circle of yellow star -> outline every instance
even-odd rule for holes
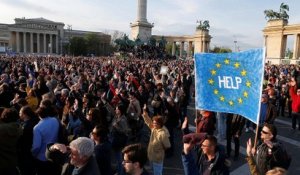
[[[241,63],[237,61],[233,61],[232,64],[229,62],[233,60],[229,60],[231,59],[225,57],[224,59],[223,57],[223,61],[215,63],[215,68],[212,69],[211,68],[209,73],[211,77],[207,80],[210,85],[215,86],[216,84],[214,79],[217,74],[218,76],[219,71],[218,71],[224,64],[225,66],[226,69],[226,65],[231,66],[238,71],[243,78],[246,78],[248,74],[247,70],[242,68],[241,65]],[[229,97],[225,97],[220,90],[217,87],[213,89],[213,94],[222,102],[224,102],[231,107],[234,107],[236,103],[237,104],[243,105],[245,99],[249,97],[249,92],[247,91],[243,91],[241,95],[236,98],[232,99]],[[249,80],[246,80],[244,84],[243,82],[243,85],[249,88],[251,88],[252,84],[253,83]]]

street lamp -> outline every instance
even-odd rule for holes
[[[235,53],[237,50],[237,41],[235,39],[234,44],[235,46],[234,47]]]
[[[237,40],[235,35],[233,36],[234,38],[234,51],[237,52]]]

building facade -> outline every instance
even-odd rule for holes
[[[279,19],[280,20],[272,20],[268,21],[267,25],[264,29],[263,31],[264,35],[264,44],[266,48],[266,62],[268,62],[271,64],[276,64],[285,63],[283,64],[291,63],[295,63],[300,64],[300,24],[295,24],[289,25],[287,20],[283,20]],[[285,53],[287,45],[287,36],[291,36],[295,37],[294,42],[293,55],[292,59],[287,60],[283,59],[285,58]]]
[[[111,36],[100,32],[93,32],[87,31],[73,30],[70,28],[64,29],[65,24],[61,22],[56,22],[42,18],[35,18],[31,19],[21,18],[15,18],[15,24],[0,24],[0,47],[5,48],[6,52],[10,52],[24,54],[36,53],[39,54],[63,54],[67,53],[65,46],[68,45],[70,39],[75,36],[84,37],[85,35],[90,33],[97,34],[100,38],[102,45],[101,45],[104,49],[109,47]]]

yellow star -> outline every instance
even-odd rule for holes
[[[246,84],[247,87],[251,87],[251,82],[249,81],[247,81]]]
[[[247,98],[248,98],[248,92],[246,91],[244,91],[243,96]]]
[[[218,68],[222,67],[221,66],[221,65],[222,64],[218,63],[214,65]]]
[[[209,84],[213,85],[214,84],[214,80],[213,79],[209,79],[208,82]]]
[[[224,102],[225,101],[225,97],[223,96],[222,96],[219,98],[221,99],[219,100]]]
[[[230,106],[233,106],[234,104],[234,103],[231,99],[229,102]]]
[[[211,70],[211,74],[214,75],[216,75],[216,70]]]
[[[216,89],[214,91],[215,96],[216,95],[220,92]]]
[[[240,63],[237,62],[234,64],[235,68],[239,68],[240,67]]]
[[[247,72],[246,70],[242,70],[241,74],[242,76],[246,76]]]
[[[229,59],[225,59],[224,62],[225,64],[229,64],[230,62],[230,60]]]
[[[239,104],[242,104],[243,102],[242,98],[239,98],[238,100]]]

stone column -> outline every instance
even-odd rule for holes
[[[59,54],[59,46],[58,39],[59,41],[58,36],[58,35],[55,35],[56,41],[56,54]]]
[[[37,53],[40,53],[40,33],[37,33]]]
[[[26,32],[23,32],[23,52],[26,53],[27,51],[26,38]]]
[[[183,40],[180,44],[180,58],[183,58],[184,44]]]
[[[287,35],[283,35],[282,37],[281,44],[281,49],[280,58],[284,59],[285,58],[285,54],[287,42]]]
[[[188,43],[187,56],[187,57],[191,57],[191,56],[192,42],[190,40]]]
[[[147,13],[147,0],[138,0],[138,4],[137,15],[137,21],[143,22],[147,22],[147,15],[146,17]]]
[[[293,59],[299,59],[300,53],[299,54],[300,50],[299,46],[300,40],[300,35],[298,34],[296,34],[295,37],[294,49],[293,54],[294,52],[293,57]]]
[[[34,47],[33,40],[33,33],[30,33],[30,52],[33,53],[34,51],[33,45]]]
[[[20,53],[18,52],[20,52],[20,36],[19,32],[16,32],[16,52]]]
[[[208,52],[208,43],[209,42],[205,41],[205,45],[204,52]]]
[[[52,44],[53,40],[52,39],[53,35],[51,34],[49,35],[50,39],[50,42],[48,47],[50,47],[50,51],[49,51],[52,55],[53,51],[53,42]]]
[[[175,56],[176,46],[176,42],[173,42],[172,47],[172,56]]]
[[[46,39],[46,34],[43,34],[43,44],[44,48],[43,52],[46,53],[47,53]]]

